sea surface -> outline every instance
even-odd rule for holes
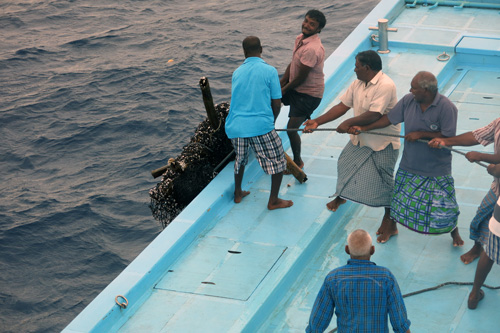
[[[141,0],[2,0],[0,7],[0,332],[56,332],[61,330],[162,231],[162,225],[151,216],[148,191],[160,180],[152,177],[150,171],[166,164],[168,158],[177,156],[206,115],[198,82],[203,75],[209,79],[215,103],[230,101],[231,72],[244,61],[241,42],[248,35],[260,36],[263,46],[263,58],[282,74],[290,60],[294,39],[301,31],[301,23],[307,10],[313,8],[324,11],[328,22],[320,35],[327,54],[331,53],[379,1],[375,0],[356,1],[346,0],[327,1]]]

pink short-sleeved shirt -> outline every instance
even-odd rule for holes
[[[290,76],[289,80],[292,81],[298,74],[300,64],[310,67],[312,68],[306,79],[302,84],[295,88],[296,91],[302,93],[318,98],[322,98],[324,90],[324,75],[323,70],[325,54],[324,48],[318,34],[303,39],[303,34],[301,34],[296,38],[290,70]]]

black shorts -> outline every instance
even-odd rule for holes
[[[290,90],[282,97],[282,101],[284,105],[290,105],[289,117],[304,117],[305,119],[309,119],[314,110],[318,107],[322,99],[298,92],[294,90]]]

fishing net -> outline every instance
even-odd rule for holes
[[[225,133],[225,122],[229,109],[229,103],[219,103],[215,107],[220,123],[218,128],[213,129],[207,119],[200,123],[189,143],[183,147],[182,153],[175,158],[169,159],[167,168],[162,176],[162,180],[153,188],[149,192],[151,200],[150,207],[154,218],[158,220],[165,227],[200,193],[230,160],[226,157],[234,151],[232,145]]]

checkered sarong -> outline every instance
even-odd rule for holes
[[[396,221],[412,230],[426,234],[439,234],[451,232],[456,227],[459,213],[459,208],[455,196],[454,181],[451,175],[436,177],[426,177],[410,173],[404,170],[399,169],[396,175],[393,199],[391,205],[391,217]]]
[[[393,148],[391,144],[381,151],[374,151],[370,148],[365,146],[362,147],[354,145],[349,141],[341,153],[338,160],[338,175],[336,191],[334,195],[346,199],[366,205],[374,207],[390,207],[394,183],[394,167],[398,157],[399,150]]]
[[[487,256],[496,263],[500,265],[500,238],[491,232],[490,231],[489,237],[484,250]]]
[[[488,241],[489,235],[489,221],[492,216],[497,199],[498,199],[494,191],[491,188],[483,199],[479,207],[478,208],[475,216],[471,222],[470,227],[470,238],[476,242],[480,242],[484,247]]]
[[[263,170],[268,174],[275,174],[284,171],[286,168],[286,160],[281,140],[275,130],[272,131],[259,136],[244,138],[237,138],[231,139],[236,155],[234,170],[235,174],[239,173],[240,167],[244,166],[248,163],[249,151],[249,146],[254,150],[257,159]]]

